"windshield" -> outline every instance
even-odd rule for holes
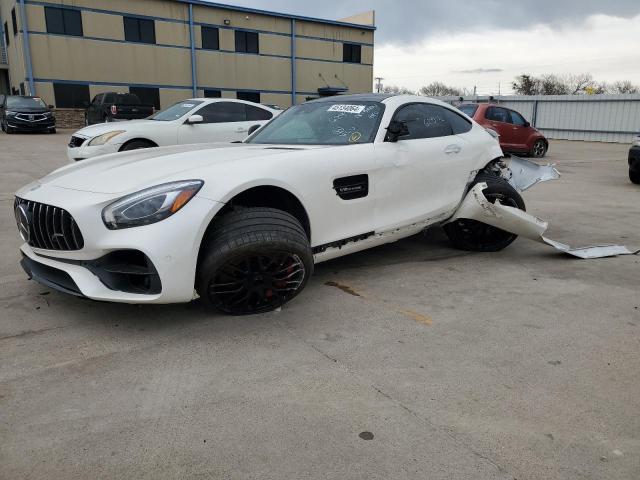
[[[269,144],[337,145],[343,145],[373,142],[385,108],[383,104],[376,102],[341,102],[337,98],[335,102],[311,102],[290,108],[274,119],[249,139],[246,143]]]
[[[47,108],[47,105],[38,97],[31,97],[11,96],[7,96],[7,108]]]
[[[141,103],[137,95],[132,94],[116,94],[112,95],[108,95],[105,99],[105,103],[113,103],[119,105],[139,105]]]
[[[478,105],[468,104],[464,105],[461,105],[457,108],[470,117],[473,117],[478,107]]]
[[[203,101],[193,100],[188,101],[180,102],[173,105],[164,110],[160,111],[154,115],[148,118],[151,120],[162,121],[170,121],[179,119],[199,105],[203,103]]]

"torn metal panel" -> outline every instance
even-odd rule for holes
[[[544,235],[548,227],[548,223],[517,208],[503,205],[498,201],[490,203],[483,194],[483,190],[487,188],[487,183],[479,183],[470,190],[455,214],[449,221],[452,222],[461,218],[475,220],[532,240],[549,245],[564,253],[583,259],[599,258],[632,254],[626,247],[618,245],[604,245],[573,248],[568,245],[548,239]]]
[[[508,161],[508,172],[506,178],[509,182],[517,191],[522,192],[528,189],[534,185],[541,182],[558,179],[561,175],[553,164],[539,165],[537,163],[512,155]]]

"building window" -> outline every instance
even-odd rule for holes
[[[143,19],[131,17],[123,17],[124,25],[125,40],[131,42],[155,44],[156,43],[155,30],[155,24],[153,20]]]
[[[204,90],[204,97],[207,98],[221,98],[221,91],[219,90]]]
[[[5,47],[6,46],[7,48],[10,44],[9,39],[8,25],[6,21],[4,24]]]
[[[352,63],[361,63],[361,45],[352,44],[345,43],[343,46],[343,62]]]
[[[18,32],[17,21],[15,8],[14,7],[11,11],[12,24],[13,28],[13,35],[16,36]]]
[[[260,103],[260,92],[244,92],[238,91],[237,94],[237,99],[242,100],[248,101],[256,103]]]
[[[208,50],[219,50],[219,32],[218,28],[206,27],[201,27],[201,32],[202,48]]]
[[[251,32],[236,30],[235,33],[235,48],[236,52],[259,54],[259,41],[257,32]]]
[[[66,8],[49,7],[45,7],[45,17],[47,32],[49,33],[76,36],[83,36],[83,31],[82,20],[80,11]]]
[[[142,104],[153,105],[156,110],[160,110],[160,99],[159,88],[147,87],[130,87],[129,89],[130,93],[136,95],[140,100]]]
[[[90,101],[89,85],[82,85],[58,83],[53,84],[56,107],[59,108],[84,108]]]

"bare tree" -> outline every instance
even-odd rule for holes
[[[383,93],[398,94],[415,94],[415,92],[405,87],[404,87],[392,85],[390,86],[385,86],[381,89]]]
[[[435,81],[426,86],[424,86],[419,90],[418,94],[425,96],[459,96],[463,93],[461,89],[454,87],[448,86],[441,82]]]
[[[640,86],[632,84],[632,82],[628,81],[617,81],[607,87],[607,93],[618,94],[635,94],[640,93]]]

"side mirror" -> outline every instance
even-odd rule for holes
[[[529,128],[531,126],[530,122],[526,121],[525,122],[524,127],[527,128]]]
[[[200,115],[192,115],[187,119],[185,123],[188,124],[193,124],[202,123],[203,121],[203,117]]]
[[[389,126],[386,128],[387,132],[387,141],[392,142],[397,142],[400,137],[409,135],[409,130],[405,122],[397,121],[395,120],[390,122]]]
[[[248,130],[248,135],[250,135],[254,133],[256,131],[262,126],[258,124],[251,126]]]
[[[55,109],[54,105],[48,105],[48,108],[51,109]]]

